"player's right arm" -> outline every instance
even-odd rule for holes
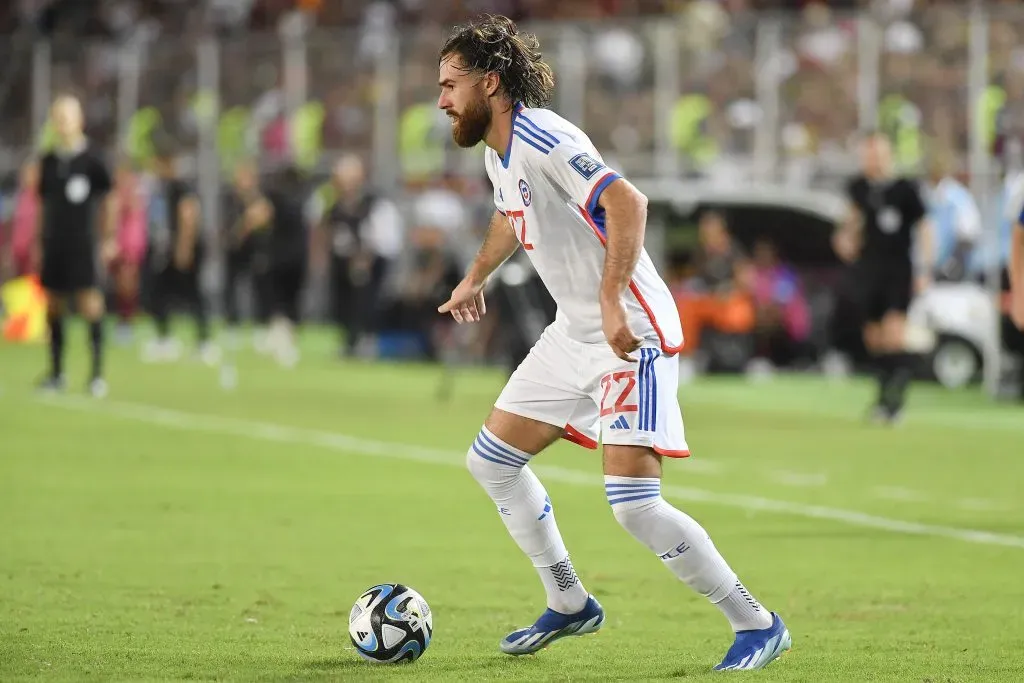
[[[457,322],[476,322],[486,311],[483,290],[488,277],[502,264],[515,253],[520,243],[504,214],[499,209],[493,215],[484,241],[465,277],[453,291],[448,301],[437,308],[440,314],[450,313]]]

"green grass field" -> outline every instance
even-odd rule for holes
[[[561,443],[538,461],[580,578],[606,607],[609,619],[600,635],[562,641],[536,656],[514,659],[499,654],[497,643],[508,630],[531,622],[543,607],[543,592],[528,561],[520,555],[485,496],[462,466],[464,454],[504,380],[498,371],[461,371],[450,402],[437,399],[437,367],[343,364],[333,359],[326,335],[310,332],[302,365],[286,371],[251,353],[240,354],[238,390],[221,391],[217,371],[193,361],[144,366],[134,350],[115,350],[109,359],[110,398],[99,402],[84,398],[84,329],[70,333],[69,393],[45,400],[30,391],[44,364],[42,348],[0,346],[0,680],[99,680],[720,680],[711,670],[732,640],[724,618],[670,575],[655,558],[617,526],[603,497],[598,454]],[[983,396],[916,387],[907,421],[895,430],[869,427],[859,421],[872,387],[856,381],[834,386],[816,378],[782,378],[755,386],[740,380],[703,381],[682,389],[692,459],[667,463],[665,496],[701,520],[752,592],[786,619],[794,637],[794,651],[755,676],[764,681],[1022,681],[1024,669],[1024,409],[990,405]],[[374,667],[358,659],[346,636],[348,608],[361,591],[378,582],[405,582],[423,593],[435,611],[435,639],[421,660],[410,666]]]

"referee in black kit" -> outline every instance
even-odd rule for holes
[[[113,213],[109,205],[101,218],[99,205],[112,186],[108,168],[86,139],[81,103],[73,96],[61,96],[53,103],[50,119],[57,139],[57,148],[45,155],[40,164],[41,229],[38,233],[42,257],[41,283],[47,293],[48,305],[47,316],[50,334],[50,372],[41,385],[44,390],[64,389],[63,358],[65,335],[64,319],[69,297],[73,296],[77,312],[88,322],[91,351],[91,370],[88,391],[97,398],[107,394],[107,385],[103,378],[103,327],[104,301],[98,279],[97,236],[102,236],[102,261],[109,262],[116,254]]]
[[[871,415],[874,420],[888,424],[897,420],[904,406],[906,391],[914,373],[915,356],[906,349],[906,314],[913,295],[928,286],[935,260],[931,224],[926,217],[927,211],[917,182],[893,174],[891,145],[883,133],[871,132],[861,142],[862,172],[847,184],[848,213],[846,218],[833,237],[834,250],[845,261],[851,264],[864,319],[864,341],[878,368],[879,393]]]

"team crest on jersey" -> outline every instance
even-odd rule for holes
[[[584,179],[589,180],[599,171],[606,167],[587,153],[580,153],[571,158],[569,163]]]
[[[85,201],[89,196],[91,190],[91,186],[89,180],[86,176],[77,174],[70,177],[66,185],[65,190],[67,200],[74,204],[79,204]]]
[[[898,231],[903,217],[897,209],[886,206],[877,215],[877,222],[880,230],[886,234],[893,234]]]
[[[532,191],[529,185],[524,179],[519,179],[519,188],[524,206],[526,207],[530,206],[532,199]]]

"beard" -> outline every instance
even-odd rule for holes
[[[491,111],[486,98],[481,98],[468,104],[463,113],[454,115],[454,122],[452,128],[452,136],[455,143],[462,148],[472,148],[482,141],[492,121]]]

